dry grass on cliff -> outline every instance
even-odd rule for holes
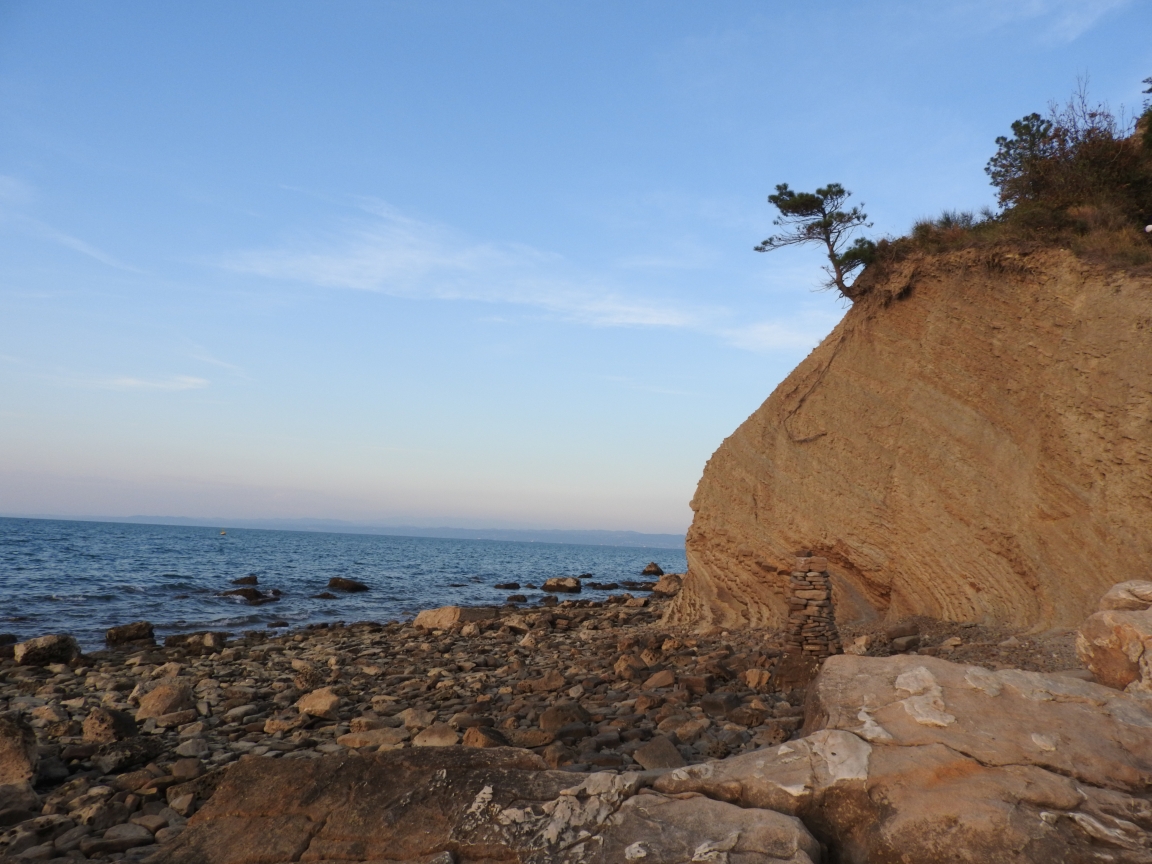
[[[879,240],[869,274],[863,274],[852,296],[862,296],[885,275],[886,269],[914,254],[936,254],[972,248],[1009,247],[1023,251],[1041,248],[1063,248],[1088,261],[1120,269],[1152,272],[1152,234],[1144,230],[1152,221],[1152,107],[1131,127],[1117,120],[1105,106],[1091,106],[1083,89],[1062,108],[1052,108],[1047,119],[1035,114],[1013,124],[1015,139],[998,138],[999,150],[987,169],[998,189],[1002,210],[998,213],[986,208],[981,214],[947,210],[938,217],[919,220],[907,236]]]
[[[1109,207],[1082,205],[1062,212],[1032,213],[1024,217],[986,215],[981,218],[969,213],[947,211],[938,218],[918,221],[909,236],[878,241],[874,266],[881,270],[916,253],[942,253],[972,248],[1013,247],[1038,248],[1063,248],[1086,260],[1124,269],[1152,269],[1152,237],[1129,218]]]

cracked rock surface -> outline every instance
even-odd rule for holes
[[[879,658],[840,656],[829,659],[810,689],[805,738],[727,760],[683,768],[660,777],[654,787],[668,794],[693,792],[746,807],[769,808],[796,815],[828,846],[833,860],[855,864],[936,864],[940,862],[1152,862],[1152,701],[1075,678],[1009,669],[996,671],[913,655]]]
[[[819,860],[819,846],[797,818],[767,810],[747,808],[698,796],[665,795],[642,789],[648,778],[639,773],[578,775],[549,769],[538,756],[513,747],[482,750],[454,749],[397,751],[295,763],[252,759],[234,769],[176,842],[149,860],[155,864],[279,864],[283,862],[539,862],[728,862],[732,864],[813,864]]]

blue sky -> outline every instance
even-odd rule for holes
[[[684,530],[692,518],[687,506],[707,458],[844,314],[838,298],[822,291],[815,251],[752,252],[773,227],[765,197],[779,181],[802,189],[838,180],[865,202],[877,235],[904,233],[916,217],[993,203],[983,165],[1012,120],[1066,96],[1085,74],[1096,97],[1135,109],[1152,66],[1152,4],[1133,0],[972,0],[968,2],[249,2],[0,2],[0,514],[318,517],[432,525]]]

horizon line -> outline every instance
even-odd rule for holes
[[[144,525],[250,530],[292,531],[413,537],[417,538],[493,540],[509,542],[546,542],[579,545],[629,546],[655,548],[682,548],[686,538],[685,533],[643,532],[627,529],[513,528],[398,525],[313,517],[285,517],[214,519],[205,517],[161,516],[66,516],[42,514],[1,514],[0,518]]]

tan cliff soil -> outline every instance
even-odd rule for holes
[[[696,515],[686,543],[690,571],[665,620],[672,625],[781,628],[786,622],[790,557],[804,551],[828,557],[839,626],[915,616],[1040,629],[1077,625],[1112,583],[1148,577],[1152,551],[1152,277],[1093,266],[1061,250],[976,250],[908,258],[885,273],[865,274],[867,291],[828,336],[710,458],[692,503]]]

